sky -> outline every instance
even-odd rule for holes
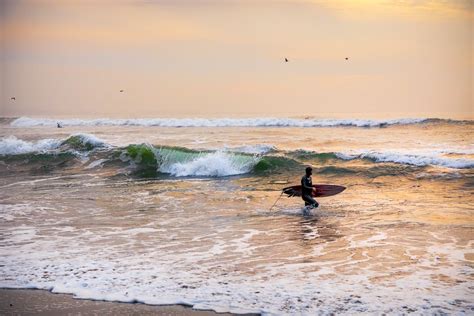
[[[94,0],[0,0],[0,116],[79,117],[265,117],[292,116],[337,117],[428,117],[474,118],[473,78],[474,6],[472,0],[350,0],[314,1],[292,0],[281,1],[261,0]]]

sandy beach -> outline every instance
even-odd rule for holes
[[[72,295],[52,293],[44,290],[34,290],[0,289],[0,314],[3,315],[108,315],[162,315],[175,316],[194,315],[199,316],[222,315],[232,315],[225,313],[217,313],[210,311],[201,311],[195,310],[189,307],[179,305],[163,306],[155,306],[137,303],[125,303],[98,301],[78,299],[74,299]]]

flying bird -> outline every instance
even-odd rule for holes
[[[123,88],[122,90],[121,88],[120,92],[124,92]]]
[[[16,100],[16,97],[11,97],[11,100]]]
[[[348,60],[349,58],[350,57],[345,57],[345,60]]]
[[[290,61],[286,58],[285,57],[285,62],[286,62]]]

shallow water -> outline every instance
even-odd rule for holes
[[[74,294],[78,297],[122,301],[138,301],[153,304],[188,304],[198,308],[221,311],[275,314],[439,313],[471,314],[474,310],[473,270],[474,126],[471,122],[433,121],[375,127],[291,127],[271,126],[171,127],[82,124],[58,129],[47,126],[16,127],[6,120],[0,127],[0,230],[1,234],[0,287],[33,287]],[[313,182],[344,185],[348,189],[339,195],[320,199],[321,207],[304,217],[301,199],[282,197],[270,212],[270,207],[279,196],[282,187],[298,183],[306,164],[314,166]]]

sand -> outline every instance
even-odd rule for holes
[[[179,305],[161,306],[157,306],[135,303],[137,304],[74,299],[72,295],[64,294],[55,294],[44,290],[4,289],[0,289],[0,315],[100,315],[165,315],[174,316],[191,315],[195,316],[226,315],[232,314],[221,314],[210,311],[201,311],[195,310],[189,307]]]

